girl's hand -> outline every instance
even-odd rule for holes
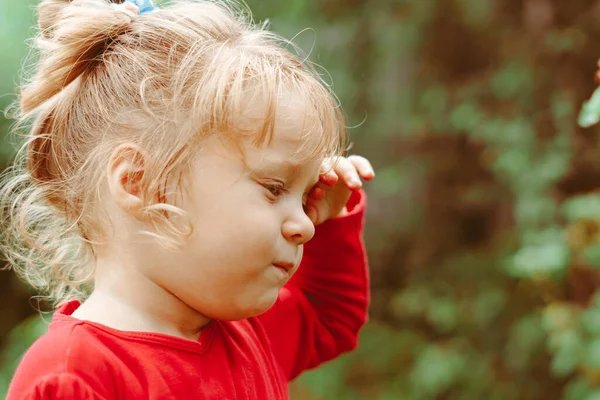
[[[322,173],[318,182],[309,193],[306,203],[306,213],[315,225],[321,224],[327,220],[347,213],[346,205],[353,191],[359,191],[362,187],[361,178],[365,180],[371,180],[375,176],[374,171],[370,163],[366,158],[355,155],[347,157],[340,157],[336,159],[326,159],[322,165]]]

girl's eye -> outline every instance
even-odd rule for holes
[[[263,184],[263,185],[268,192],[273,196],[277,198],[287,193],[287,191],[282,185],[274,184]]]

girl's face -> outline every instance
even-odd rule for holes
[[[258,148],[243,142],[244,157],[233,151],[225,150],[222,144],[207,140],[190,170],[181,206],[188,214],[194,226],[194,233],[182,250],[173,255],[172,264],[153,272],[153,280],[172,293],[189,306],[209,318],[235,320],[257,315],[267,310],[275,301],[280,290],[296,270],[301,259],[303,245],[314,236],[314,225],[304,212],[303,203],[309,191],[318,180],[322,160],[300,162],[294,155],[300,144],[300,134],[305,123],[305,115],[298,113],[293,101],[279,104],[273,139],[270,145]]]

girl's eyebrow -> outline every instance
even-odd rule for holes
[[[268,161],[262,160],[257,166],[258,167],[253,169],[257,170],[268,171],[282,171],[289,175],[300,172],[298,171],[303,167],[303,163],[295,162],[287,160]]]
[[[286,176],[291,176],[299,172],[304,164],[305,163],[300,162],[296,162],[288,160],[276,161],[264,161],[253,170],[257,172],[266,173],[277,171],[278,172],[283,172]],[[315,186],[319,181],[320,171],[318,171],[315,178],[311,180],[311,182],[308,187],[311,188]]]

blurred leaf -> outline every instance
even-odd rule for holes
[[[435,395],[450,387],[455,381],[463,369],[467,361],[464,356],[450,348],[443,348],[439,346],[432,345],[419,354],[416,361],[410,376],[412,380],[420,392],[430,395]]]
[[[432,85],[426,89],[421,96],[421,108],[427,117],[427,123],[431,125],[435,131],[444,131],[447,127],[447,123],[445,115],[449,100],[448,97],[448,90],[444,87],[440,85]]]
[[[533,74],[531,68],[525,64],[517,61],[512,61],[499,70],[491,79],[490,84],[492,92],[497,98],[504,99],[515,97],[521,94],[524,89],[529,87],[530,83],[532,82]]]
[[[566,29],[561,31],[555,30],[548,32],[545,37],[546,45],[548,48],[555,52],[567,52],[575,50],[576,47],[580,47],[585,43],[586,39],[578,29]]]
[[[411,176],[405,172],[398,166],[388,166],[377,171],[377,179],[373,181],[375,190],[382,196],[392,196],[397,194],[408,185]]]
[[[353,355],[357,357],[362,356],[366,359],[368,358],[368,364],[380,371],[384,371],[388,373],[396,369],[393,361],[400,356],[407,358],[412,357],[413,353],[418,351],[424,345],[424,339],[419,336],[418,333],[407,329],[401,330],[393,329],[387,325],[376,321],[369,324],[361,331],[360,338],[361,346],[357,349]],[[381,346],[382,341],[388,344],[385,346]]]
[[[587,366],[597,371],[600,371],[600,336],[599,338],[594,339],[585,346],[585,362]]]
[[[600,309],[600,291],[596,290],[593,296],[592,296],[590,308],[596,309]]]
[[[425,111],[425,113],[433,117],[442,115],[446,110],[448,103],[448,89],[440,85],[433,85],[424,90],[421,96],[421,106]]]
[[[346,367],[342,360],[335,360],[339,362],[328,363],[327,365],[323,366],[319,373],[311,373],[303,374],[300,381],[308,386],[316,395],[331,398],[336,398],[336,394],[340,393],[343,389],[344,376]]]
[[[466,101],[461,103],[453,109],[450,115],[450,125],[454,131],[466,131],[468,132],[474,130],[482,123],[483,117],[482,113],[477,107],[475,103]]]
[[[43,334],[47,331],[48,326],[48,322],[53,317],[49,314],[42,319],[38,314],[22,322],[12,330],[4,347],[0,359],[1,363],[0,374],[0,396],[4,394],[8,390],[8,386],[15,370],[23,355],[30,346]]]
[[[600,390],[596,389],[594,389],[584,395],[586,396],[581,398],[583,399],[581,400],[600,400]]]
[[[473,305],[473,317],[482,328],[488,326],[502,311],[506,303],[506,295],[503,291],[492,288],[481,290],[474,300]]]
[[[444,333],[453,329],[456,325],[459,311],[457,308],[455,303],[447,299],[438,299],[431,302],[427,314],[427,318],[436,328],[439,332]]]
[[[585,379],[581,377],[574,379],[566,386],[562,400],[578,400],[589,399],[586,396],[592,395],[594,390]]]
[[[431,298],[427,292],[421,288],[409,288],[394,295],[391,300],[390,305],[390,309],[392,313],[400,318],[407,315],[418,315],[424,313],[429,306]]]
[[[596,308],[588,308],[581,314],[580,318],[582,326],[587,333],[593,337],[600,337],[600,309]]]
[[[518,373],[523,373],[529,366],[530,361],[535,351],[539,349],[543,344],[546,337],[546,334],[541,324],[541,318],[535,315],[526,315],[513,324],[510,335],[510,339],[505,349],[505,363],[514,371]]]
[[[594,244],[596,245],[589,246],[583,250],[583,255],[586,262],[591,266],[597,269],[600,269],[600,244]]]
[[[544,244],[523,246],[514,256],[512,266],[509,271],[516,276],[525,277],[533,277],[539,275],[551,275],[562,272],[567,268],[570,256],[570,252],[566,244],[562,238],[557,238]]]
[[[515,212],[516,222],[519,227],[527,227],[536,226],[541,223],[547,221],[551,221],[554,219],[557,208],[556,204],[551,198],[533,193],[524,194],[523,192],[515,201]]]
[[[556,92],[552,97],[552,115],[557,123],[563,120],[567,120],[570,124],[573,117],[574,110],[573,103],[567,96],[564,92]]]
[[[558,350],[554,352],[551,366],[553,374],[559,377],[563,377],[571,373],[577,366],[581,359],[581,348],[579,340],[567,340],[558,347]],[[565,335],[564,338],[571,338],[571,335]]]
[[[483,28],[488,24],[493,14],[494,7],[494,2],[490,0],[460,0],[457,2],[461,5],[463,14],[466,22],[473,28]]]
[[[561,213],[571,222],[581,219],[589,219],[600,218],[600,194],[589,194],[591,195],[580,196],[576,196],[569,199],[562,203],[561,207]]]
[[[494,170],[498,173],[507,175],[511,178],[523,175],[523,171],[529,171],[531,162],[530,156],[527,151],[522,150],[518,147],[513,147],[511,146],[498,154],[493,163]]]
[[[595,124],[600,120],[600,87],[598,87],[593,93],[590,99],[583,104],[578,118],[578,124],[582,127],[586,128],[590,127]]]
[[[539,177],[550,183],[563,177],[568,171],[570,164],[570,158],[569,154],[562,154],[558,152],[548,152],[546,156],[538,164],[538,168],[540,172]]]

